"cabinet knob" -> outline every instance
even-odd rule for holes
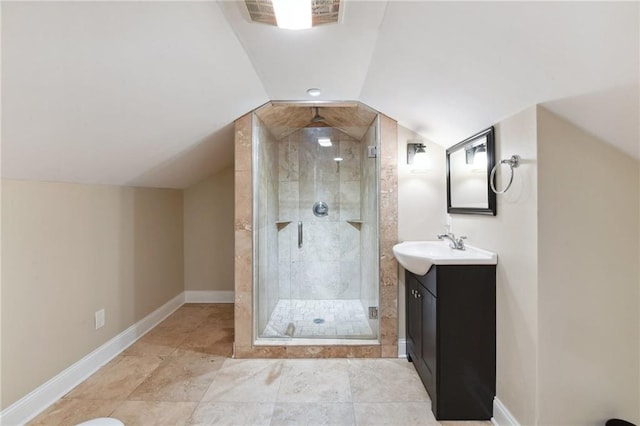
[[[417,298],[421,298],[422,296],[420,292],[416,291],[416,296]]]

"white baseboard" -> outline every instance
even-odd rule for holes
[[[495,396],[493,403],[493,417],[491,420],[494,425],[499,426],[520,426],[520,425],[513,415],[512,415],[503,403]]]
[[[398,358],[407,358],[406,347],[406,339],[404,338],[400,338],[402,339],[398,339]]]
[[[183,305],[185,293],[180,294],[98,348],[16,402],[0,412],[0,424],[6,426],[23,425],[40,413],[94,373],[101,367],[114,358],[141,337],[176,310]]]
[[[185,291],[185,303],[234,303],[234,291]]]

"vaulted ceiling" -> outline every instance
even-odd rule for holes
[[[184,188],[231,164],[233,152],[233,120],[270,100],[312,100],[304,91],[312,86],[322,88],[321,100],[354,100],[369,105],[437,143],[448,146],[533,104],[543,105],[631,155],[639,158],[639,106],[640,8],[638,2],[446,2],[343,0],[341,22],[298,32],[250,22],[243,1],[172,2],[2,2],[2,177],[21,179]]]

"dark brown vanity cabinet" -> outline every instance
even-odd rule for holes
[[[406,314],[407,356],[414,365],[432,400],[432,409],[437,420],[489,420],[492,416],[492,406],[495,393],[496,316],[495,287],[495,265],[433,265],[425,276],[418,276],[406,270]]]

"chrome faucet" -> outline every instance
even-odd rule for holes
[[[457,239],[456,239],[454,234],[452,233],[447,233],[445,234],[437,234],[437,238],[440,240],[448,239],[450,242],[449,246],[453,249],[461,250],[465,250],[464,240],[468,237],[462,236]]]

